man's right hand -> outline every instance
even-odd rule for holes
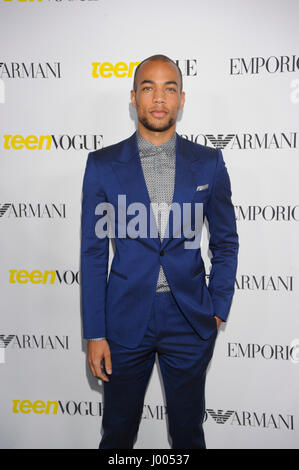
[[[103,368],[102,361],[103,361],[106,370],[108,374],[112,374],[112,367],[110,349],[109,345],[107,340],[99,340],[97,341],[88,341],[88,362],[93,376],[100,378],[104,381],[109,382],[107,375],[103,372]]]

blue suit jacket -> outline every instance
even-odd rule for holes
[[[112,263],[109,279],[107,283],[108,266],[109,238],[97,238],[95,227],[100,216],[95,214],[95,208],[101,202],[110,202],[117,209],[118,194],[125,194],[127,207],[132,202],[141,202],[146,206],[148,227],[153,214],[140,160],[135,132],[131,137],[117,144],[89,153],[83,182],[81,264],[83,332],[85,338],[107,337],[129,348],[134,348],[141,342],[149,319],[161,263],[172,292],[182,312],[200,336],[206,340],[216,329],[215,315],[226,321],[232,302],[237,265],[238,243],[234,210],[231,200],[231,187],[221,150],[190,142],[176,134],[176,175],[173,202],[180,203],[191,202],[194,209],[194,202],[203,202],[203,215],[208,219],[210,236],[209,247],[213,256],[208,288],[205,277],[205,269],[200,249],[184,249],[185,236],[182,229],[180,238],[173,237],[173,223],[172,210],[169,215],[169,234],[161,243],[159,237],[115,238],[116,251]],[[115,230],[116,235],[122,221],[116,219]],[[209,185],[206,189],[196,191],[198,185]],[[126,215],[126,222],[132,219],[134,215]]]

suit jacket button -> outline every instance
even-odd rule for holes
[[[160,253],[161,256],[164,256],[164,252],[165,254],[164,250],[161,250]]]

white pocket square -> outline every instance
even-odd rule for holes
[[[197,186],[196,191],[201,191],[208,188],[209,186],[209,184],[207,184],[203,185]]]

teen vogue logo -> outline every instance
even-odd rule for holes
[[[96,403],[83,401],[79,402],[72,401],[64,402],[56,400],[52,401],[36,400],[34,401],[26,399],[27,400],[19,400],[14,399],[12,402],[12,412],[15,414],[31,414],[31,413],[39,415],[45,414],[46,415],[55,415],[60,414],[72,416],[78,415],[85,416],[102,416],[103,412],[103,407],[101,402]]]
[[[101,134],[86,135],[82,134],[70,135],[65,134],[59,135],[45,135],[37,136],[32,134],[27,136],[20,135],[4,134],[3,137],[3,149],[6,150],[50,150],[54,148],[54,150],[83,150],[93,151],[103,147],[103,135]]]
[[[9,272],[9,283],[14,284],[28,284],[26,283],[35,284],[64,284],[69,285],[80,284],[80,271],[75,272],[70,270],[63,271],[55,270],[47,270],[43,271],[39,270],[34,270],[30,272],[24,269],[20,270],[16,269],[10,269]]]
[[[126,62],[122,61],[114,63],[107,61],[102,62],[91,62],[92,70],[91,74],[93,78],[109,78],[113,77],[118,78],[132,78],[136,67],[140,64],[141,61],[134,61]],[[180,69],[183,77],[190,77],[197,76],[198,70],[197,59],[178,59],[174,61]]]

